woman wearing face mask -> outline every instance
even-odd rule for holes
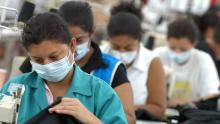
[[[79,65],[82,70],[86,72],[94,75],[102,79],[110,85],[116,92],[123,104],[126,115],[129,123],[135,123],[135,115],[133,105],[132,91],[126,73],[126,69],[122,63],[116,59],[108,55],[102,54],[100,49],[98,45],[91,41],[92,34],[94,30],[93,17],[92,11],[90,5],[85,2],[75,1],[67,2],[60,7],[58,14],[68,23],[68,27],[70,32],[72,36],[76,38],[77,43],[75,59],[77,65]],[[31,71],[31,65],[27,59],[21,67],[22,72],[27,72]]]
[[[172,81],[170,81],[169,96],[169,107],[175,107],[179,105],[181,106],[186,104],[192,102],[217,94],[218,94],[219,81],[216,69],[214,63],[209,55],[201,51],[194,48],[196,44],[197,36],[197,29],[194,23],[189,19],[180,19],[182,18],[176,20],[169,24],[168,29],[167,37],[168,41],[168,46],[156,49],[154,52],[158,54],[164,65],[172,69],[173,73],[172,77]]]
[[[151,52],[145,48],[140,42],[142,32],[140,20],[133,14],[123,12],[119,12],[119,13],[112,16],[109,22],[108,26],[109,42],[110,44],[102,46],[104,52],[112,55],[119,59],[126,65],[128,72],[128,77],[132,87],[133,91],[135,107],[136,110],[143,109],[158,117],[163,118],[166,105],[166,89],[164,72],[159,59]]]
[[[26,49],[31,59],[31,63],[34,71],[15,77],[7,82],[0,92],[5,94],[9,92],[12,85],[22,85],[26,88],[21,99],[21,103],[18,116],[18,124],[23,123],[38,113],[50,104],[58,97],[64,97],[61,102],[61,103],[48,110],[51,113],[69,115],[86,124],[97,124],[102,123],[111,124],[115,123],[126,124],[127,122],[120,100],[114,91],[103,81],[85,73],[75,64],[74,57],[76,42],[75,38],[72,38],[66,24],[61,18],[54,14],[48,13],[40,14],[30,19],[24,28],[22,37],[24,46]]]

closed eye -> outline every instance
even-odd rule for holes
[[[49,58],[53,61],[54,61],[61,59],[57,56],[50,56]]]
[[[42,64],[43,63],[43,59],[39,58],[32,58],[30,59],[37,63]]]

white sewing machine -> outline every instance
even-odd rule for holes
[[[16,120],[17,107],[18,99],[13,96],[3,95],[5,94],[0,94],[0,124],[2,123],[13,124],[11,123],[16,123],[15,119]]]
[[[22,95],[24,91],[24,86],[20,84],[14,84],[12,83],[9,87],[8,91],[9,95],[3,94],[0,93],[0,124],[17,124],[18,110],[19,110],[20,100]]]

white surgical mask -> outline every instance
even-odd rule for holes
[[[126,66],[127,65],[133,62],[137,56],[137,51],[124,52],[120,52],[116,50],[111,50],[110,53],[112,55],[123,62]]]
[[[53,82],[58,82],[64,79],[69,72],[73,67],[74,61],[73,61],[72,65],[69,61],[67,56],[64,57],[64,58],[55,62],[50,63],[45,65],[42,65],[32,61],[31,62],[33,69],[34,70],[37,72],[40,77],[48,81]]]
[[[192,50],[187,51],[182,53],[177,53],[171,50],[169,52],[169,56],[171,60],[177,64],[181,64],[180,65],[188,61],[190,58],[192,54]]]
[[[78,45],[77,44],[76,50],[76,54],[75,59],[76,61],[80,60],[89,52],[90,48],[90,42],[89,41]]]

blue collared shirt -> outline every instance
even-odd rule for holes
[[[121,103],[119,98],[111,87],[106,83],[102,80],[93,76],[83,72],[78,66],[74,66],[75,69],[73,77],[72,82],[65,96],[69,98],[75,98],[79,99],[82,104],[91,112],[105,124],[126,124],[127,122],[123,107]],[[35,72],[31,72],[17,76],[7,82],[2,89],[1,93],[7,94],[10,84],[22,84],[26,87],[23,95],[21,99],[20,110],[19,108],[18,124],[20,124],[24,122],[32,117],[47,107],[48,103],[46,95],[46,91],[43,79]]]

